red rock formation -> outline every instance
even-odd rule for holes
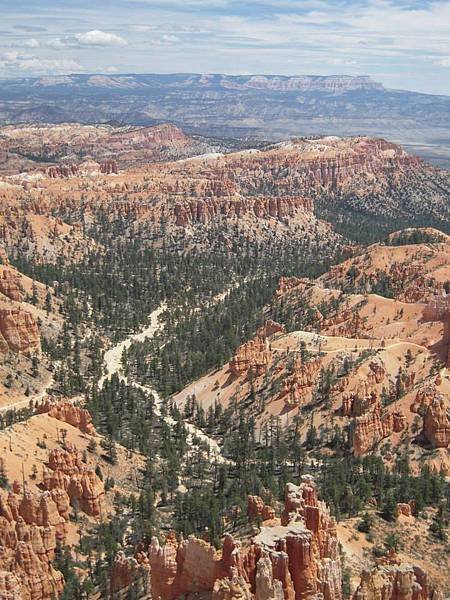
[[[230,370],[233,375],[237,377],[250,372],[256,377],[263,375],[272,363],[272,353],[269,348],[267,341],[257,336],[256,338],[247,342],[238,348],[229,364]]]
[[[306,362],[302,361],[300,353],[297,353],[294,359],[290,375],[284,381],[278,398],[282,398],[287,405],[292,406],[301,405],[308,389],[315,384],[317,375],[321,368],[321,361],[319,357],[310,360]]]
[[[20,302],[23,300],[23,292],[22,287],[20,281],[21,279],[19,273],[14,269],[6,267],[0,267],[0,293],[12,300]]]
[[[20,580],[18,574],[8,571],[0,571],[0,597],[3,600],[20,600],[23,598]]]
[[[295,277],[283,277],[285,276],[279,278],[278,287],[275,296],[276,298],[280,298],[295,288],[299,287],[305,280]],[[313,282],[309,280],[306,280],[311,286]]]
[[[243,548],[229,536],[225,536],[222,552],[216,552],[210,544],[191,536],[186,540],[177,541],[174,535],[169,535],[164,547],[154,538],[148,550],[148,556],[151,567],[153,596],[169,600],[194,592],[212,592],[215,598],[239,598],[306,600],[320,595],[326,600],[341,600],[341,573],[336,526],[325,505],[317,499],[315,484],[310,478],[306,478],[300,486],[288,485],[286,491],[286,503],[281,525],[269,525],[262,528],[260,533],[249,546]]]
[[[213,592],[212,590],[211,600],[251,600],[254,598],[247,583],[244,578],[237,573],[236,569],[231,569],[231,573],[230,578],[218,579],[214,582]]]
[[[420,388],[417,392],[414,400],[410,407],[411,412],[416,413],[421,413],[425,414],[427,408],[435,398],[439,397],[439,393],[437,389],[435,384],[430,384]]]
[[[40,336],[37,324],[33,316],[29,313],[19,308],[6,308],[2,307],[0,310],[0,353],[4,353],[10,350],[12,352],[28,354],[40,352]]]
[[[436,600],[443,598],[439,591],[429,589],[427,574],[419,567],[406,564],[390,564],[386,565],[380,565],[370,570],[364,570],[358,587],[353,596],[353,600]]]
[[[151,573],[148,559],[143,553],[139,553],[136,557],[128,557],[120,550],[116,555],[112,566],[111,581],[111,592],[115,594],[129,591],[131,585],[133,584],[137,586],[140,592],[145,598],[150,597],[151,591]]]
[[[85,433],[94,434],[95,430],[89,410],[76,406],[69,401],[63,400],[56,403],[51,403],[51,400],[46,400],[38,408],[38,413],[47,413],[52,417],[69,424]]]
[[[285,333],[285,327],[282,325],[272,320],[267,320],[264,325],[257,330],[257,336],[263,338],[268,338],[278,333]]]
[[[256,569],[255,586],[255,600],[284,600],[285,597],[282,584],[280,580],[274,578],[273,565],[268,555],[264,551],[257,563]]]
[[[378,402],[377,396],[375,392],[368,392],[368,382],[363,380],[359,384],[357,390],[348,394],[343,394],[342,407],[342,416],[355,417],[364,415],[373,410]]]
[[[423,423],[423,434],[430,444],[435,448],[447,448],[450,444],[450,424],[449,407],[442,395],[433,399],[427,407]]]
[[[205,224],[218,217],[232,218],[234,217],[241,218],[248,214],[261,218],[271,217],[280,220],[292,217],[299,211],[311,213],[313,209],[312,200],[304,197],[252,197],[228,197],[224,194],[230,190],[225,188],[220,190],[215,187],[214,192],[215,196],[206,200],[202,198],[181,203],[177,203],[174,208],[175,225],[185,227],[189,224],[198,222]]]
[[[335,522],[324,503],[317,500],[316,487],[311,478],[305,477],[303,482],[299,487],[289,483],[286,488],[285,507],[281,520],[284,529],[279,530],[265,526],[254,540],[255,544],[260,544],[268,553],[271,559],[275,578],[282,580],[285,598],[306,599],[321,593],[326,600],[341,598],[341,568]]]
[[[66,165],[56,165],[48,167],[46,171],[46,175],[52,179],[65,178],[72,176],[78,175],[78,169],[77,165],[73,164],[68,164]]]
[[[390,436],[394,432],[398,433],[404,429],[405,423],[405,416],[399,412],[389,412],[382,416],[381,404],[378,400],[374,405],[374,409],[368,414],[355,418],[352,440],[353,449],[355,456],[362,456],[372,449],[383,439]]]
[[[165,544],[161,546],[157,538],[153,538],[147,552],[152,574],[152,592],[155,598],[162,597],[164,600],[173,598],[173,588],[178,566],[177,560],[178,544],[174,534],[169,534],[166,539]]]
[[[96,474],[94,470],[83,463],[80,455],[75,448],[69,447],[67,450],[55,449],[50,452],[48,464],[50,470],[44,473],[44,485],[47,490],[53,490],[56,488],[62,488],[67,491],[70,498],[70,504],[76,507],[89,515],[96,517],[101,516],[105,497],[105,493],[103,484]]]
[[[437,297],[426,306],[423,312],[423,317],[424,321],[442,321],[444,324],[443,340],[446,350],[446,363],[448,368],[450,368],[450,294],[443,293],[442,295]]]
[[[408,503],[397,503],[396,509],[397,515],[402,515],[408,517],[412,515],[411,509],[411,505]]]
[[[53,493],[45,492],[39,495],[33,494],[26,489],[22,492],[13,486],[20,493],[10,492],[7,496],[0,493],[0,598],[39,600],[52,600],[61,592],[63,585],[62,574],[54,569],[51,564],[55,556],[56,545],[65,541],[68,514],[65,507],[68,502],[67,496],[61,489],[56,503]],[[7,592],[11,594],[17,594],[8,596]],[[65,502],[62,495],[66,496]]]
[[[108,175],[111,174],[116,174],[118,173],[118,169],[116,160],[112,159],[100,163],[100,169],[101,173]]]
[[[251,519],[255,519],[259,518],[263,520],[269,520],[274,519],[275,515],[275,510],[270,506],[265,504],[263,500],[259,496],[249,495],[248,497],[247,512],[247,516]]]

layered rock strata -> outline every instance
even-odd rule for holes
[[[387,565],[379,565],[370,570],[363,571],[361,582],[354,594],[352,600],[444,600],[444,598],[438,590],[431,590],[428,581],[427,574],[419,567],[407,564],[389,564]]]
[[[229,535],[224,538],[222,551],[218,552],[208,543],[192,536],[179,542],[173,534],[168,536],[163,546],[154,538],[147,552],[152,574],[152,591],[154,596],[169,600],[191,593],[212,592],[214,598],[241,598],[303,600],[321,596],[326,600],[341,600],[341,568],[335,522],[324,503],[318,500],[315,483],[306,476],[299,487],[289,483],[286,489],[285,507],[280,524],[264,526],[248,547],[243,547]]]
[[[353,426],[352,445],[355,456],[362,456],[375,447],[384,439],[388,437],[394,433],[398,433],[404,429],[406,421],[406,417],[399,411],[382,413],[381,403],[378,399],[374,404],[373,410],[368,414],[355,418]]]
[[[5,353],[9,351],[17,353],[30,354],[39,353],[41,348],[39,328],[33,316],[28,312],[19,308],[0,307],[0,353]]]
[[[92,418],[88,410],[78,406],[75,406],[72,402],[65,400],[59,402],[53,403],[49,400],[45,400],[38,408],[38,413],[47,413],[52,417],[69,424],[78,429],[84,433],[93,434],[96,432],[92,422]]]
[[[229,367],[232,374],[237,377],[250,373],[256,377],[263,375],[272,363],[273,357],[272,353],[266,340],[260,337],[256,338],[247,342],[238,348],[229,364]]]
[[[65,490],[69,496],[71,505],[76,508],[81,510],[87,514],[94,517],[101,517],[105,498],[105,492],[103,484],[92,468],[83,463],[81,456],[74,447],[69,447],[65,450],[56,448],[50,452],[48,463],[48,469],[44,472],[43,481],[44,487],[48,490],[52,490],[58,488]]]

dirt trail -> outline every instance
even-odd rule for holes
[[[34,395],[14,403],[10,404],[0,407],[0,414],[14,409],[18,410],[27,407],[32,401],[33,403],[40,402],[46,395],[48,389],[54,384],[53,378],[51,378],[40,392]]]
[[[123,374],[122,363],[122,357],[124,350],[128,349],[133,342],[142,342],[153,337],[160,329],[161,325],[158,319],[166,308],[166,304],[161,302],[161,305],[150,314],[148,326],[140,332],[129,336],[108,350],[104,356],[104,360],[106,372],[99,381],[99,387],[102,387],[104,381],[116,373],[120,380],[153,396],[155,401],[156,414],[161,415],[161,411],[162,399],[156,389],[150,386],[145,386],[135,382],[128,378]],[[185,426],[189,434],[188,441],[191,446],[193,438],[197,437],[207,444],[211,458],[219,463],[223,463],[228,461],[222,455],[220,447],[216,441],[194,425],[185,421]],[[170,426],[175,425],[175,420],[168,415],[165,419]],[[221,294],[219,300],[223,298],[223,294]]]

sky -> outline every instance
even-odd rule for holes
[[[18,77],[56,75],[72,73],[198,73],[314,75],[369,75],[387,87],[450,95],[450,0],[204,0],[0,0],[0,77]]]

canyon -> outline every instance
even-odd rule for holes
[[[431,166],[394,143],[379,138],[318,136],[274,142],[203,137],[170,124],[126,125],[61,123],[23,124],[0,128],[0,597],[9,600],[51,600],[56,597],[130,598],[172,600],[182,597],[259,600],[443,600],[450,579],[444,551],[448,520],[445,498],[450,472],[449,336],[450,260],[448,173]],[[369,79],[194,76],[185,88],[255,90],[276,94],[383,92]],[[107,76],[81,80],[88,86],[131,85],[129,80]],[[66,82],[39,81],[36,86],[73,85],[72,75]]]

